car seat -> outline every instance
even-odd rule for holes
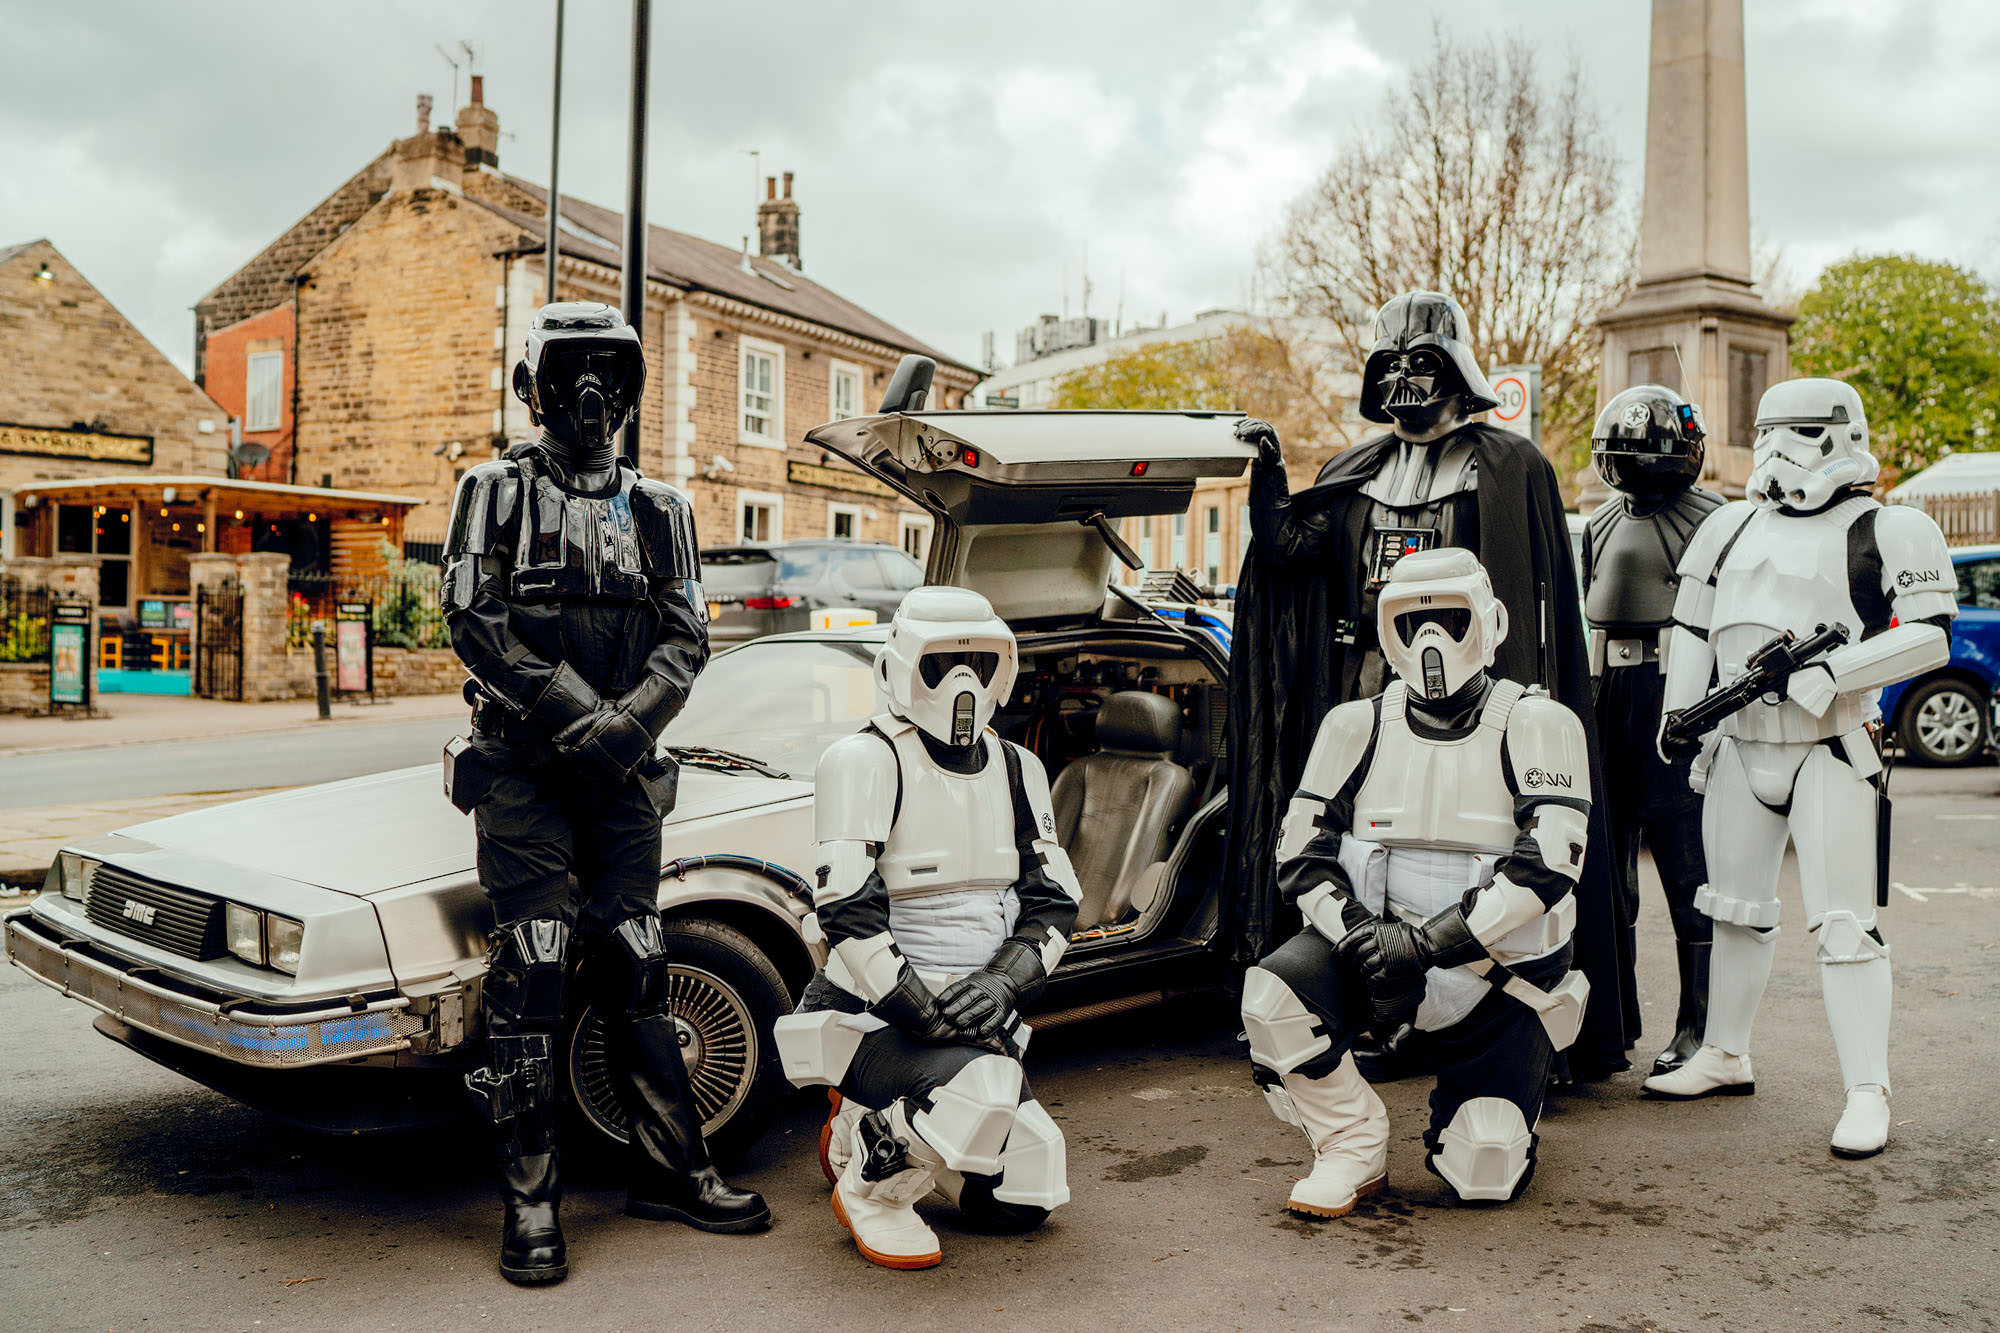
[[[1180,707],[1162,695],[1139,690],[1108,694],[1097,714],[1095,725],[1096,752],[1073,761],[1060,772],[1050,791],[1059,838],[1075,869],[1083,896],[1076,924],[1079,929],[1114,923],[1135,906],[1143,910],[1156,892],[1175,833],[1186,816],[1194,794],[1191,772],[1172,759],[1182,730]]]

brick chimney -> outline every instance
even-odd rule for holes
[[[403,193],[424,189],[444,188],[455,192],[461,189],[466,150],[457,133],[449,128],[433,130],[430,125],[431,97],[420,94],[417,100],[417,133],[396,142],[393,149],[390,193]]]
[[[776,259],[794,269],[801,268],[799,207],[792,197],[793,173],[788,171],[783,174],[782,198],[778,190],[778,177],[767,177],[767,198],[758,206],[759,256]]]
[[[474,171],[483,166],[497,167],[498,115],[483,104],[483,75],[473,74],[471,78],[470,104],[456,112],[456,131],[464,146],[464,165]]]

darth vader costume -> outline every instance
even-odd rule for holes
[[[667,1001],[669,957],[657,903],[662,817],[673,808],[673,762],[655,757],[656,737],[680,710],[709,653],[692,512],[685,496],[616,457],[616,434],[637,410],[646,372],[639,340],[614,308],[594,303],[560,303],[537,311],[513,385],[542,431],[538,440],[466,472],[454,501],[441,599],[454,647],[472,677],[473,731],[447,748],[446,791],[476,821],[478,878],[496,916],[480,995],[485,1058],[466,1085],[496,1135],[505,1219],[499,1271],[516,1284],[551,1284],[567,1275],[556,1139],[557,1075],[575,940],[593,959],[594,997],[608,1021],[621,1100],[631,1113],[627,1213],[726,1233],[761,1228],[770,1217],[761,1197],[729,1187],[711,1166],[691,1100],[678,1031]]]
[[[1283,937],[1274,852],[1283,805],[1295,790],[1321,719],[1336,705],[1381,691],[1388,675],[1375,633],[1375,600],[1397,558],[1446,545],[1470,549],[1485,567],[1515,629],[1499,647],[1493,670],[1502,678],[1541,687],[1586,722],[1594,788],[1601,785],[1581,606],[1557,478],[1551,465],[1527,438],[1468,419],[1498,404],[1467,342],[1464,311],[1443,293],[1413,291],[1382,307],[1363,375],[1360,413],[1393,429],[1334,457],[1307,490],[1291,494],[1275,432],[1263,422],[1245,421],[1238,433],[1260,449],[1251,471],[1251,540],[1239,578],[1229,684],[1229,780],[1233,808],[1226,865],[1231,877],[1234,957],[1252,964]],[[1628,925],[1634,907],[1612,858],[1590,855],[1577,888],[1576,957],[1593,993],[1582,1031],[1566,1056],[1570,1075],[1588,1080],[1623,1070],[1638,1028]],[[1608,846],[1600,813],[1592,812],[1589,843]]]
[[[1660,877],[1675,935],[1679,988],[1675,1033],[1653,1062],[1653,1075],[1677,1068],[1696,1052],[1706,1013],[1711,935],[1709,919],[1694,907],[1696,892],[1706,880],[1699,797],[1691,788],[1688,760],[1664,761],[1655,749],[1665,685],[1666,657],[1678,579],[1675,571],[1697,528],[1724,500],[1696,484],[1704,458],[1704,432],[1699,410],[1672,390],[1652,384],[1627,388],[1605,405],[1592,432],[1595,469],[1618,494],[1591,514],[1583,548],[1582,570],[1599,729],[1607,779],[1601,797],[1617,861],[1635,887],[1638,848],[1643,839]]]

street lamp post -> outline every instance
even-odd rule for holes
[[[557,298],[558,239],[560,220],[560,200],[558,174],[560,151],[560,124],[563,66],[564,17],[565,0],[556,0],[551,135],[551,163],[548,186],[547,226],[545,265],[546,272],[545,303],[553,303]]]
[[[626,230],[623,257],[623,307],[626,320],[643,341],[647,244],[644,198],[650,22],[650,0],[633,0],[633,39]],[[637,413],[624,430],[620,452],[636,466],[639,454],[639,417]]]

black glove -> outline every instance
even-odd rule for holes
[[[618,704],[605,704],[557,732],[552,739],[559,753],[589,770],[613,781],[623,781],[653,753],[654,737],[633,715]]]
[[[1023,997],[1037,988],[1046,975],[1039,952],[1021,940],[1011,938],[1003,942],[986,965],[949,986],[939,997],[939,1005],[948,1021],[969,1038],[986,1040],[1000,1032],[1008,1016],[1017,1008]]]
[[[1235,435],[1238,440],[1252,444],[1258,451],[1261,460],[1268,462],[1282,462],[1282,452],[1277,432],[1269,423],[1258,418],[1246,417],[1238,422],[1235,428]]]
[[[956,1041],[961,1035],[959,1029],[944,1017],[937,999],[914,970],[906,964],[901,969],[896,987],[882,999],[870,1007],[874,1014],[917,1041],[929,1043],[942,1043]]]
[[[1396,919],[1374,921],[1350,933],[1336,948],[1336,952],[1366,987],[1372,1020],[1371,1030],[1381,1032],[1412,1021],[1423,994],[1424,975],[1428,969],[1457,967],[1487,956],[1485,948],[1467,928],[1464,905],[1456,905],[1418,925]]]

